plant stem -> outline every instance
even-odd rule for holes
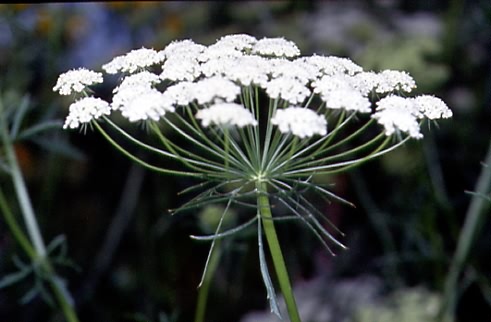
[[[262,219],[262,223],[270,251],[281,291],[284,297],[287,309],[291,322],[301,322],[293,292],[279,242],[275,228],[270,205],[269,198],[267,194],[267,183],[259,179],[256,183],[256,188],[258,193],[257,202]]]
[[[1,189],[0,190],[0,210],[2,213],[5,221],[9,227],[10,230],[14,237],[17,241],[26,254],[31,258],[36,258],[36,253],[34,249],[28,239],[15,219],[13,214]]]
[[[9,166],[11,176],[16,194],[26,226],[28,235],[33,246],[27,248],[31,250],[27,252],[33,262],[39,261],[48,276],[49,282],[54,294],[57,299],[64,314],[68,322],[78,322],[73,306],[71,297],[61,279],[56,274],[47,256],[46,247],[43,240],[30,199],[24,179],[10,138],[7,129],[7,125],[0,108],[0,121],[1,137]],[[17,235],[19,238],[21,235]]]
[[[205,318],[206,309],[209,292],[211,283],[214,275],[218,266],[221,255],[221,247],[220,249],[221,240],[217,239],[209,261],[205,276],[199,289],[197,304],[194,322],[203,322]]]
[[[454,315],[457,298],[458,288],[458,282],[459,276],[464,267],[471,248],[481,229],[483,221],[488,214],[486,211],[490,206],[490,202],[483,197],[489,193],[491,188],[491,141],[490,143],[485,162],[482,167],[476,187],[468,209],[466,215],[465,221],[459,237],[456,251],[452,260],[449,272],[446,279],[444,291],[444,300],[441,313],[445,319],[450,320]]]

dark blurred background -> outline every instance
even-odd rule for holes
[[[368,163],[352,173],[329,178],[335,192],[358,206],[354,209],[335,203],[318,205],[346,235],[342,239],[350,250],[336,250],[337,257],[330,256],[310,232],[295,224],[280,225],[279,232],[301,311],[313,322],[344,321],[430,321],[442,300],[443,286],[469,202],[484,160],[491,135],[491,7],[490,1],[436,1],[361,0],[355,1],[130,2],[0,5],[0,95],[4,105],[15,105],[27,100],[31,108],[23,126],[46,120],[63,120],[70,101],[51,91],[59,74],[71,68],[84,67],[97,70],[112,57],[143,46],[162,50],[172,40],[189,38],[206,45],[226,34],[247,33],[258,37],[284,37],[297,43],[303,54],[346,55],[367,70],[399,69],[408,71],[418,83],[417,93],[432,93],[442,98],[454,112],[454,117],[424,130],[425,140],[410,143],[379,160]],[[189,196],[176,194],[193,182],[174,177],[157,175],[136,167],[95,132],[64,131],[59,129],[19,143],[15,146],[46,243],[65,235],[68,257],[77,268],[58,267],[76,301],[81,321],[192,321],[199,283],[209,244],[190,240],[189,235],[204,233],[206,222],[198,211],[170,216],[168,210],[181,205]],[[208,321],[277,321],[270,315],[257,257],[257,241],[254,236],[240,235],[223,243],[225,252],[213,283],[207,313]],[[467,263],[457,308],[457,321],[488,321],[491,314],[490,259],[491,229],[489,219],[483,223]],[[63,321],[39,296],[24,304],[18,303],[34,283],[28,279],[0,291],[0,322]],[[16,270],[13,257],[26,258],[0,219],[0,277]],[[0,181],[14,210],[19,210],[9,176],[0,172]]]

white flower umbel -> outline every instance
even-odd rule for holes
[[[73,129],[86,125],[92,121],[99,119],[103,115],[108,115],[112,112],[107,102],[99,98],[89,97],[85,97],[73,103],[69,107],[69,112],[67,117],[63,126],[64,130],[68,128]]]
[[[423,136],[420,131],[418,120],[419,112],[411,99],[394,96],[389,96],[382,99],[376,104],[378,105],[377,110],[372,116],[380,124],[384,127],[386,136],[389,136],[400,131],[407,133],[411,137],[418,139],[422,138]]]
[[[235,100],[240,93],[240,87],[231,81],[225,78],[221,77],[212,77],[201,80],[196,83],[193,83],[193,87],[190,91],[194,94],[193,97],[197,102],[199,104],[203,104],[212,102],[218,100],[222,100],[227,102],[231,102]]]
[[[275,116],[271,119],[271,123],[278,126],[278,129],[283,133],[290,133],[301,138],[308,138],[317,135],[327,135],[327,122],[324,116],[316,114],[313,110],[300,107],[287,107],[289,108],[277,110]]]
[[[317,55],[299,57],[300,51],[294,43],[281,37],[257,39],[251,35],[240,34],[221,37],[215,43],[205,46],[189,40],[174,41],[158,52],[152,49],[141,48],[115,58],[101,68],[108,74],[120,73],[120,83],[114,86],[110,105],[103,100],[91,97],[76,101],[70,107],[64,128],[93,128],[125,155],[143,167],[160,173],[192,177],[201,182],[185,191],[203,190],[188,202],[172,213],[176,213],[223,201],[226,206],[216,230],[213,235],[192,237],[211,242],[209,262],[218,239],[241,232],[252,225],[257,225],[260,267],[273,313],[280,315],[266,260],[262,238],[264,234],[287,306],[290,322],[300,322],[275,228],[281,219],[296,219],[312,232],[329,252],[334,253],[333,246],[345,249],[332,229],[326,229],[322,211],[309,201],[307,192],[317,193],[323,197],[353,205],[316,182],[316,176],[342,173],[396,149],[410,139],[421,139],[423,135],[420,129],[421,123],[449,117],[453,114],[441,99],[428,95],[413,97],[407,96],[417,85],[406,71],[366,71],[348,58]],[[80,91],[85,95],[85,87],[101,81],[100,73],[79,71],[62,75],[54,89],[62,94]],[[242,224],[224,232],[221,223],[229,208],[245,206],[247,210]],[[128,121],[145,123],[141,136],[129,133],[109,117],[112,110],[119,110]],[[163,167],[142,159],[138,156],[150,154],[172,160]],[[206,263],[203,279],[211,273]],[[148,153],[134,154],[135,147]]]
[[[390,93],[396,91],[410,92],[416,88],[416,84],[414,80],[407,72],[401,71],[389,70],[385,70],[380,73],[379,83],[376,89],[376,93]]]
[[[131,101],[140,96],[150,91],[156,85],[161,82],[159,76],[153,73],[146,71],[141,72],[124,77],[120,85],[116,87],[113,91],[114,95],[111,105],[112,110],[118,110],[123,107],[129,105]]]
[[[113,93],[117,93],[122,90],[129,88],[138,87],[144,87],[149,88],[161,82],[161,80],[158,75],[147,71],[144,71],[124,77],[120,85],[116,87],[113,91]]]
[[[444,118],[448,118],[452,117],[453,113],[444,102],[440,99],[436,97],[429,95],[422,95],[414,98],[414,103],[417,109],[427,118],[431,120]]]
[[[347,58],[331,56],[326,56],[315,55],[306,57],[299,58],[307,63],[317,68],[319,76],[325,75],[332,76],[342,74],[353,75],[362,72],[363,68],[359,66]]]
[[[189,57],[185,56],[183,57],[173,56],[166,60],[162,67],[163,70],[159,77],[164,80],[179,81],[193,81],[201,75],[201,71],[199,63],[195,57]]]
[[[179,58],[197,58],[207,47],[200,44],[197,44],[191,40],[187,39],[186,40],[174,41],[169,44],[161,51],[158,54],[162,61],[166,59]]]
[[[343,89],[341,90],[337,90],[331,91],[322,96],[322,100],[325,102],[326,108],[350,111],[353,111],[361,113],[371,113],[371,103],[368,98],[364,96],[359,92],[354,90],[348,89]]]
[[[294,57],[300,55],[300,51],[294,42],[287,40],[283,38],[263,38],[255,43],[252,49],[252,53],[264,56],[281,57]]]
[[[241,127],[248,126],[246,125],[256,126],[257,122],[250,111],[246,109],[241,105],[233,103],[218,103],[207,108],[200,110],[196,113],[196,118],[200,120],[203,126],[207,127],[211,125],[232,126],[230,125]]]
[[[55,86],[53,87],[53,91],[57,92],[61,95],[69,95],[75,92],[79,93],[85,90],[87,86],[103,82],[103,77],[102,73],[96,72],[83,68],[78,68],[80,69],[71,70],[60,75]]]
[[[216,43],[217,45],[231,47],[237,50],[244,51],[251,50],[253,46],[257,41],[258,40],[254,37],[250,35],[244,34],[235,34],[233,35],[227,35],[220,38]]]
[[[134,97],[120,108],[122,115],[130,121],[130,122],[143,121],[150,119],[157,122],[167,112],[174,112],[175,108],[173,104],[173,101],[156,89],[149,89],[144,91]]]
[[[232,57],[225,57],[209,60],[201,65],[202,72],[206,77],[221,76],[245,86],[257,85],[263,88],[268,81],[270,73],[271,65],[269,61],[263,57],[251,55],[244,55],[246,56]]]
[[[108,63],[101,67],[109,74],[115,74],[119,72],[132,73],[137,71],[146,69],[146,68],[159,63],[164,59],[154,49],[141,48],[139,49],[133,50],[126,54],[121,56],[116,57]]]
[[[265,85],[266,92],[270,98],[277,99],[281,98],[283,100],[292,104],[299,104],[303,102],[309,95],[310,97],[311,92],[302,82],[297,79],[286,77],[280,77],[282,78],[277,78],[270,81]]]

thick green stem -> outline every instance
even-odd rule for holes
[[[267,194],[267,183],[258,179],[256,182],[256,188],[258,193],[257,202],[262,219],[262,224],[268,244],[281,291],[284,297],[287,309],[291,322],[301,322],[293,292],[290,282],[286,266],[276,232],[273,219],[268,195]]]
[[[460,234],[456,251],[452,260],[449,272],[446,279],[444,293],[444,303],[442,309],[442,314],[444,318],[450,321],[453,317],[458,295],[458,282],[459,276],[465,265],[472,245],[479,234],[481,228],[485,217],[489,215],[486,210],[490,208],[490,203],[485,197],[491,191],[491,141],[490,143],[485,162],[484,162],[473,196],[466,214],[465,222]]]
[[[221,251],[220,246],[221,240],[216,240],[207,268],[206,273],[202,282],[199,289],[197,304],[194,322],[202,322],[205,320],[205,316],[208,297],[211,283],[214,275],[218,266],[221,255]]]

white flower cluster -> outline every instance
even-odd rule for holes
[[[331,110],[343,110],[353,113],[371,114],[383,126],[387,135],[391,135],[398,131],[404,132],[415,138],[420,138],[419,122],[424,118],[433,119],[451,117],[451,112],[442,100],[431,96],[421,96],[414,98],[404,98],[397,93],[410,93],[416,86],[414,79],[404,71],[387,70],[379,72],[366,71],[347,58],[317,55],[299,57],[300,51],[294,43],[283,38],[269,38],[257,39],[251,35],[237,34],[222,37],[208,47],[189,40],[174,41],[160,51],[144,48],[133,50],[124,55],[116,57],[101,67],[106,73],[113,74],[121,72],[125,74],[120,84],[114,88],[112,102],[108,104],[113,111],[118,110],[131,122],[150,120],[157,121],[169,112],[176,112],[177,108],[192,105],[203,126],[219,125],[255,126],[258,122],[252,118],[250,102],[243,95],[253,89],[260,90],[276,103],[274,117],[270,121],[284,133],[291,133],[302,138],[326,134],[326,123],[325,116]],[[74,92],[81,92],[86,86],[102,82],[102,74],[83,69],[61,74],[54,89],[64,95]],[[323,104],[317,114],[308,108],[315,97]],[[78,118],[78,112],[66,119],[89,121],[85,118]],[[75,127],[76,122],[69,121],[70,127]],[[244,122],[239,122],[238,117],[244,117]],[[95,120],[97,114],[91,114]],[[242,106],[239,113],[238,104]]]
[[[321,135],[327,135],[327,120],[321,115],[316,114],[313,110],[301,107],[288,107],[288,108],[277,111],[275,116],[271,119],[271,123],[278,126],[279,130],[283,133],[290,133],[301,138],[305,138],[310,137],[316,134]]]
[[[84,68],[69,71],[60,75],[55,86],[53,87],[53,91],[58,92],[62,95],[69,95],[74,92],[82,92],[86,87],[94,84],[103,82],[103,77],[102,73],[95,72]]]
[[[162,61],[162,57],[153,49],[141,48],[142,49],[133,50],[128,53],[124,55],[115,57],[112,61],[102,66],[105,71],[110,74],[115,74],[121,72],[134,73],[135,71],[142,70],[148,67],[158,63]]]
[[[103,115],[109,115],[111,110],[107,102],[98,98],[90,97],[86,97],[81,99],[70,105],[69,110],[69,114],[67,117],[63,126],[64,129],[68,128],[73,129],[80,127],[81,125],[85,125],[94,119],[97,119]]]
[[[196,118],[201,120],[202,125],[206,127],[213,124],[216,125],[229,126],[233,125],[234,126],[243,127],[247,125],[251,125],[253,126],[257,125],[257,121],[254,118],[251,112],[239,104],[233,103],[218,103],[207,108],[199,110],[196,115]]]
[[[384,126],[386,135],[391,135],[398,130],[407,133],[412,137],[418,139],[423,137],[420,131],[419,124],[419,120],[426,118],[430,119],[451,118],[452,112],[441,99],[428,95],[424,95],[413,98],[405,98],[393,95],[389,95],[378,102],[376,112],[371,116]]]

